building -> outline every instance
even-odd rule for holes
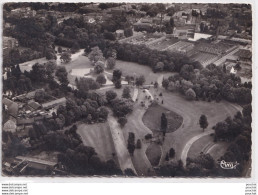
[[[181,26],[175,27],[173,33],[174,37],[176,37],[180,39],[183,39],[194,38],[195,30],[195,25],[184,25],[186,26]]]
[[[65,107],[66,103],[66,98],[64,97],[59,99],[58,99],[45,103],[42,104],[42,108],[47,109],[49,109],[60,106],[60,105],[64,105]]]
[[[24,7],[26,8],[22,7],[24,8],[19,8],[11,10],[11,15],[16,17],[25,18],[34,17],[36,15],[36,11],[31,9],[30,7]]]
[[[234,54],[234,55],[238,56],[240,61],[243,61],[248,62],[252,61],[252,52],[249,50],[245,49],[241,49]]]
[[[59,163],[50,161],[38,159],[38,158],[23,156],[18,156],[14,159],[17,161],[16,165],[11,168],[17,173],[20,174],[30,175],[31,173],[35,176],[35,172],[40,175],[50,174],[54,174],[53,172],[57,167],[58,169],[58,164]]]
[[[18,113],[18,109],[19,107],[17,103],[10,100],[6,98],[3,98],[2,103],[4,104],[5,108],[9,114],[10,115],[14,117],[15,118],[16,118]]]
[[[9,132],[10,132],[14,133],[16,130],[16,124],[13,120],[9,120],[4,124],[3,129],[4,131]]]

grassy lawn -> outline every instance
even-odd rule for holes
[[[160,130],[161,116],[164,112],[167,118],[168,122],[167,132],[173,132],[178,129],[181,125],[183,121],[183,120],[182,116],[179,115],[174,112],[167,109],[159,105],[151,105],[146,112],[143,117],[143,121],[146,126],[154,132],[154,131],[158,131]]]
[[[159,163],[161,156],[161,149],[159,145],[154,143],[153,143],[149,145],[146,151],[146,154],[152,166],[157,166]]]
[[[226,151],[227,149],[230,144],[231,143],[223,142],[218,142],[220,143],[216,143],[213,147],[212,146],[208,152],[213,158],[214,160],[218,160]]]
[[[144,76],[146,80],[145,84],[151,84],[151,82],[155,82],[161,74],[162,73],[153,73],[152,69],[150,67],[143,65],[138,64],[138,63],[122,61],[120,60],[116,60],[116,64],[115,68],[121,70],[123,75],[124,76],[128,75],[133,76],[134,74],[139,75],[144,75]],[[114,71],[112,70],[106,70],[111,73]]]
[[[114,146],[113,141],[108,123],[104,123],[92,124],[91,125],[82,123],[84,124],[82,124],[78,125],[77,133],[81,136],[84,145],[93,147],[100,158],[105,161],[110,159],[114,159],[112,153],[115,153],[115,149]]]
[[[208,135],[206,136],[205,136],[201,138],[195,142],[194,142],[189,151],[188,156],[188,157],[193,158],[197,157],[201,152],[204,152],[205,148],[209,147],[209,146],[213,145],[213,138],[215,137]]]

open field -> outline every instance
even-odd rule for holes
[[[205,148],[208,148],[214,144],[213,139],[214,137],[209,135],[205,135],[207,136],[204,136],[199,139],[195,142],[193,143],[188,153],[188,157],[193,158],[197,157],[201,152],[207,153],[206,152],[208,151],[204,152]]]
[[[161,156],[161,149],[160,145],[153,143],[149,145],[146,151],[146,154],[152,166],[156,166],[160,164],[159,163]]]
[[[116,60],[116,64],[115,69],[120,69],[122,72],[123,76],[129,75],[132,76],[135,74],[136,76],[140,75],[144,75],[144,76],[146,80],[145,84],[151,84],[151,82],[155,82],[163,73],[153,73],[153,72],[150,67],[138,64],[138,63],[122,61],[120,60]],[[113,73],[113,70],[107,70],[107,72],[112,73]],[[165,73],[165,75],[170,75],[173,73]]]
[[[155,131],[160,131],[161,119],[162,112],[163,114],[164,112],[167,118],[168,124],[167,128],[167,132],[172,132],[178,129],[181,125],[183,121],[183,118],[179,115],[174,112],[167,109],[159,105],[151,105],[146,112],[143,117],[143,123],[150,129],[154,132]]]
[[[231,143],[223,142],[217,142],[219,143],[214,143],[214,145],[213,145],[208,149],[206,153],[208,153],[212,156],[215,161],[219,159],[222,155],[224,155],[227,149],[230,144]]]
[[[109,123],[101,123],[89,125],[90,124],[83,124],[85,123],[78,125],[77,133],[81,136],[84,145],[93,147],[100,158],[105,161],[110,159],[114,159],[114,157],[111,153],[116,153],[115,150],[113,140],[110,132],[110,128],[108,124]]]

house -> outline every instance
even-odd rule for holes
[[[63,105],[65,106],[66,104],[66,98],[64,97],[59,99],[58,99],[45,103],[42,104],[42,108],[46,109],[50,109],[58,106]]]
[[[17,103],[10,100],[6,98],[3,98],[2,102],[5,106],[5,107],[10,115],[14,117],[15,118],[16,118],[18,113],[18,109],[19,107]]]
[[[9,132],[10,132],[14,133],[16,130],[16,124],[13,120],[9,120],[4,124],[3,129],[4,131]]]
[[[32,108],[33,110],[37,110],[42,106],[37,102],[36,102],[33,100],[32,100],[28,102],[28,106]]]

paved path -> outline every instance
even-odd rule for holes
[[[119,125],[115,118],[109,114],[108,121],[110,127],[111,133],[113,139],[116,152],[116,153],[121,170],[123,171],[128,168],[132,169],[136,174],[137,174],[134,167],[132,162],[131,157],[127,149],[126,144],[125,138],[124,138],[122,130]]]
[[[214,132],[214,130],[208,130],[210,131],[206,131],[200,134],[193,137],[188,141],[183,149],[183,150],[181,154],[181,159],[184,165],[186,165],[187,153],[188,155],[189,150],[194,142],[196,141],[204,136],[208,135]]]
[[[134,89],[134,93],[132,99],[134,102],[135,102],[138,96],[138,92],[139,92],[138,88],[135,87]]]

